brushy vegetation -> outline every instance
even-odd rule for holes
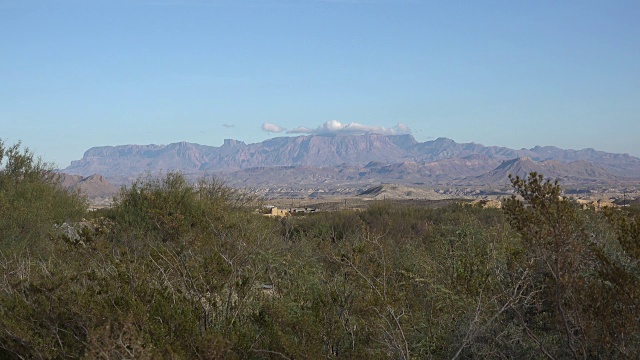
[[[637,212],[583,210],[562,196],[560,187],[533,173],[528,179],[511,179],[519,197],[506,200],[504,211],[457,205],[434,209],[378,203],[363,211],[328,212],[278,220],[259,216],[247,206],[253,200],[211,179],[192,185],[177,173],[158,179],[144,179],[122,190],[113,208],[88,214],[78,210],[85,205],[79,195],[59,189],[44,166],[17,146],[6,149],[0,144],[1,154],[8,159],[0,173],[0,269],[0,358],[18,359],[25,358],[255,358],[259,359],[336,358],[460,359],[465,358],[635,358],[640,351],[640,217]],[[64,223],[77,225],[79,241],[55,231]]]
[[[1,248],[15,247],[45,250],[48,246],[45,241],[52,225],[80,219],[86,211],[87,205],[82,197],[77,193],[71,193],[57,185],[57,178],[49,165],[34,157],[33,153],[27,149],[22,149],[19,142],[9,147],[0,139],[0,244]]]

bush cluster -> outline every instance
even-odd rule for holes
[[[47,251],[39,247],[47,245],[43,242],[50,230],[52,224],[61,224],[67,221],[77,221],[85,214],[87,206],[85,199],[78,193],[68,191],[59,185],[57,176],[50,165],[35,157],[29,149],[23,149],[19,143],[8,146],[0,139],[0,249],[12,247],[28,248],[32,251],[36,249]]]
[[[528,179],[513,178],[513,186],[520,197],[505,200],[505,211],[451,204],[437,209],[380,202],[363,211],[326,212],[277,220],[261,216],[251,210],[252,199],[210,178],[193,185],[174,172],[162,178],[146,178],[122,189],[112,208],[91,213],[77,211],[83,200],[76,194],[63,191],[40,169],[34,180],[6,165],[0,173],[2,226],[0,242],[0,358],[253,358],[262,359],[327,358],[631,358],[640,352],[639,307],[640,295],[639,216],[622,211],[597,212],[580,208],[562,196],[560,187],[533,173]],[[69,241],[46,230],[82,219],[80,241]],[[19,230],[23,217],[29,217],[39,230]],[[32,156],[15,148],[8,156]],[[54,200],[52,214],[40,210]],[[26,197],[32,191],[39,191],[40,197]],[[18,210],[23,214],[10,217],[9,212]]]

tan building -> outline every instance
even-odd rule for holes
[[[272,207],[267,208],[267,212],[263,215],[274,217],[285,217],[290,215],[290,214],[289,210],[285,209],[280,209],[274,206]]]

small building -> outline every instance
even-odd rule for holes
[[[285,217],[290,215],[290,214],[289,210],[284,209],[280,209],[274,206],[268,206],[266,212],[262,214],[266,215],[264,216],[277,217]]]

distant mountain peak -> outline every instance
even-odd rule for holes
[[[77,175],[71,175],[63,173],[58,173],[58,179],[62,187],[73,190],[77,190],[88,197],[89,199],[102,198],[110,198],[117,194],[118,189],[108,181],[100,174],[95,174],[85,177]]]
[[[515,166],[519,164],[534,164],[536,163],[532,158],[527,156],[522,156],[524,157],[519,157],[509,160],[504,160],[500,167],[504,167]]]
[[[232,139],[224,139],[224,142],[222,146],[227,147],[233,147],[242,146],[246,146],[246,144],[242,141],[240,141]]]

